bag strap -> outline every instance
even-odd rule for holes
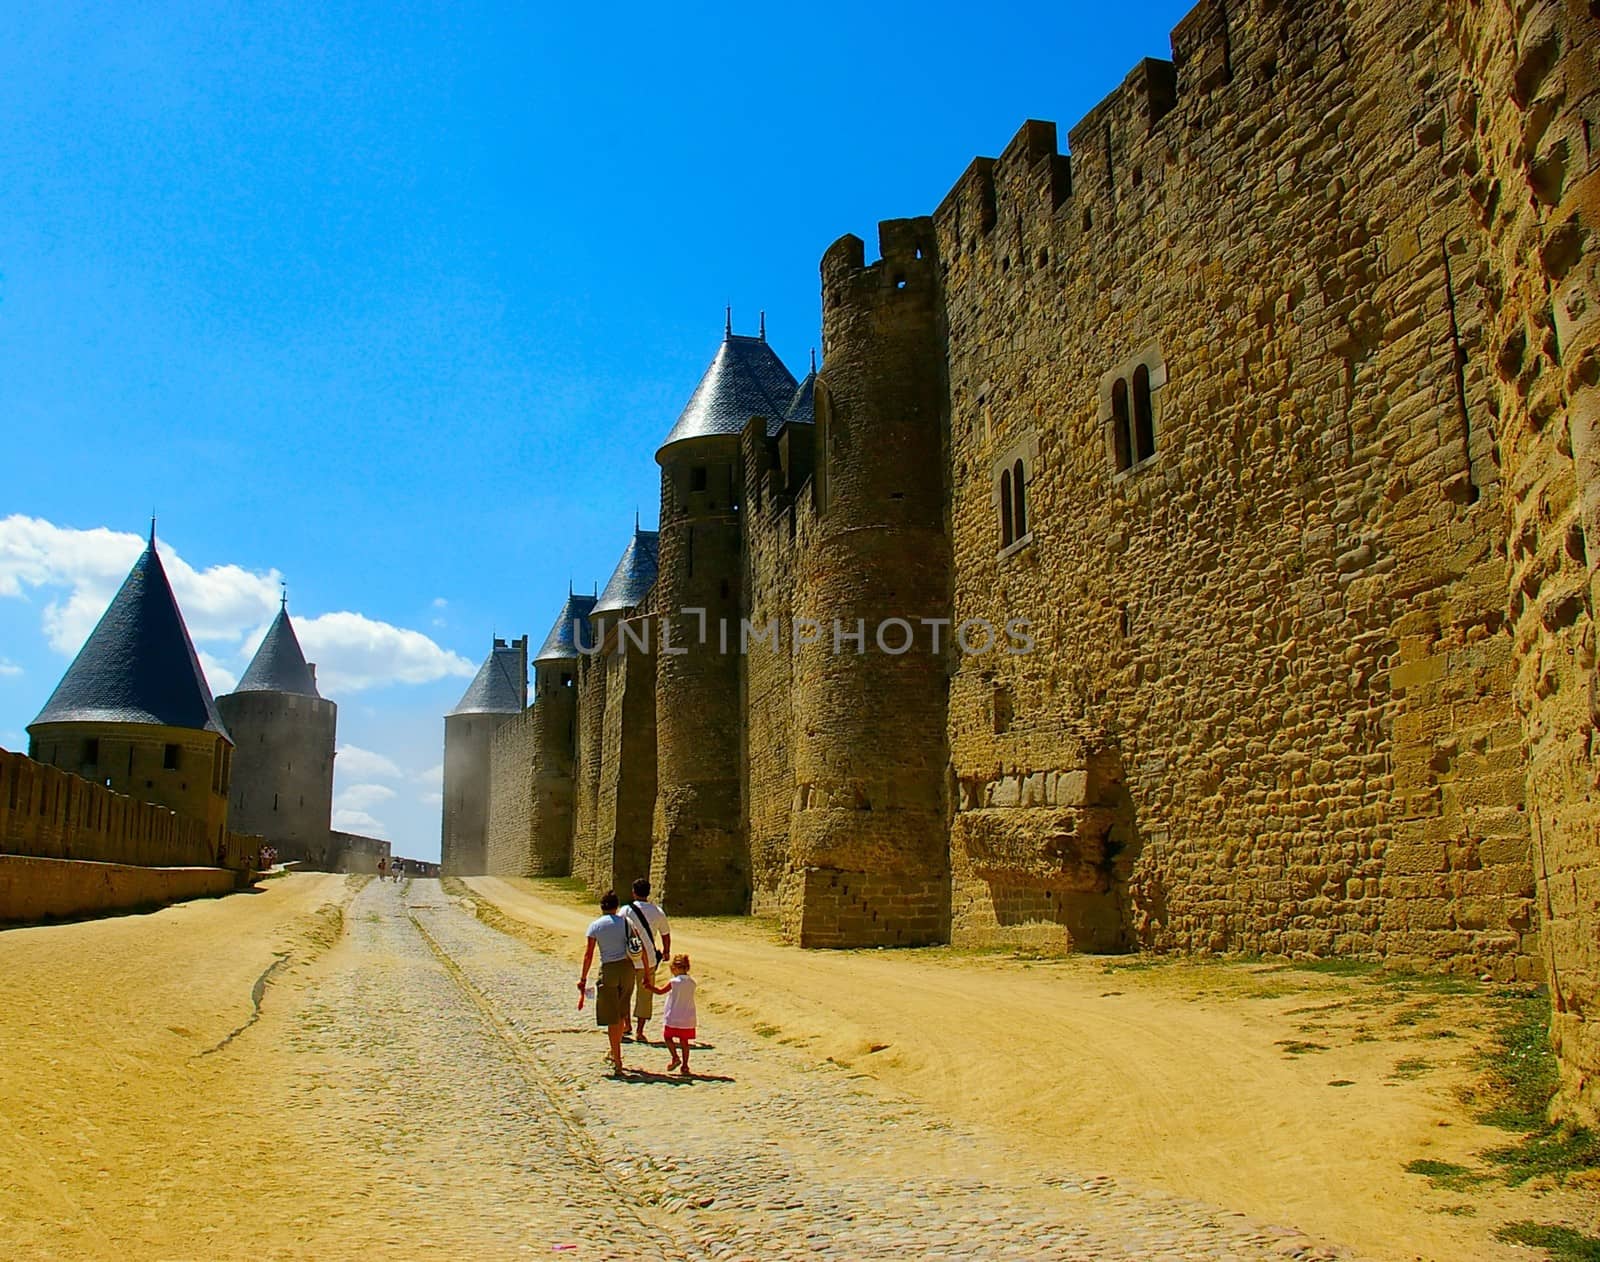
[[[638,906],[634,900],[630,900],[626,905],[641,928],[641,940],[648,942],[652,952],[659,963],[662,952],[656,940],[654,930],[647,915]]]

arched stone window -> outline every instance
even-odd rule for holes
[[[1015,531],[1015,536],[1019,538],[1029,533],[1026,499],[1026,480],[1024,462],[1019,458],[1015,461],[1012,473],[1013,510],[1011,514]]]
[[[1141,471],[1158,456],[1157,397],[1168,384],[1168,373],[1158,345],[1151,344],[1103,375],[1100,380],[1098,420],[1109,429],[1108,446],[1115,477]],[[1163,406],[1163,427],[1167,423],[1166,410]]]
[[[1133,396],[1137,461],[1142,462],[1155,454],[1155,433],[1149,367],[1141,362],[1136,368],[1133,375]]]
[[[1112,418],[1116,468],[1119,473],[1131,468],[1133,463],[1133,449],[1130,423],[1127,382],[1119,377],[1112,387]]]
[[[1016,536],[1013,529],[1012,475],[1009,469],[1001,473],[1000,482],[1001,542],[1002,549],[1008,547],[1014,542]]]

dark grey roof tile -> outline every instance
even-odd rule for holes
[[[34,722],[139,723],[211,731],[228,736],[152,539]]]

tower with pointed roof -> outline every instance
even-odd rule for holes
[[[489,803],[491,738],[503,722],[522,713],[527,704],[527,639],[523,637],[508,642],[498,638],[460,702],[445,718],[441,861],[442,872],[451,875],[481,875],[487,872],[487,828]]]
[[[533,700],[523,713],[504,722],[491,737],[489,803],[486,849],[487,872],[494,875],[567,876],[571,868],[574,806],[574,759],[577,707],[577,673],[581,647],[589,642],[588,615],[596,597],[571,593],[533,660]]]
[[[795,399],[798,383],[764,338],[734,335],[730,320],[717,353],[655,457],[661,469],[659,574],[655,604],[664,638],[656,645],[657,795],[653,821],[652,872],[666,898],[685,911],[708,913],[742,912],[748,908],[751,889],[748,852],[742,829],[740,671],[737,647],[742,593],[742,466],[739,437],[753,417],[762,417],[769,434],[776,434]]]
[[[286,597],[235,691],[218,698],[217,705],[236,743],[229,811],[236,829],[264,836],[284,860],[298,861],[313,869],[331,869],[339,858],[332,846],[331,825],[337,706],[318,692],[314,665],[307,663],[287,609]]]
[[[632,879],[648,873],[650,822],[654,804],[654,667],[647,630],[622,641],[622,624],[638,627],[657,577],[659,532],[640,529],[637,519],[629,541],[590,612],[591,643],[579,657],[578,738],[578,796],[573,845],[573,870],[595,888],[625,888]],[[618,874],[618,807],[629,831],[621,843],[626,875]],[[639,723],[649,726],[648,750],[639,750]],[[638,820],[640,796],[645,800]]]
[[[153,522],[149,543],[38,716],[29,726],[30,756],[140,800],[155,803],[203,823],[221,851],[226,830],[233,744],[211,693],[158,553]]]

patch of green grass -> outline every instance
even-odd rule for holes
[[[1496,1235],[1501,1241],[1545,1249],[1552,1262],[1600,1262],[1600,1238],[1584,1234],[1567,1227],[1535,1223],[1525,1220],[1504,1225],[1496,1230]]]
[[[1562,1182],[1568,1174],[1600,1168],[1600,1135],[1581,1127],[1547,1127],[1524,1137],[1518,1144],[1486,1151],[1484,1157],[1500,1166],[1507,1184],[1516,1186],[1540,1176],[1549,1176]]]
[[[1453,995],[1484,994],[1485,985],[1474,978],[1448,974],[1418,973],[1394,971],[1381,974],[1378,981],[1406,993],[1423,993],[1437,995]]]
[[[758,1022],[753,1027],[756,1034],[764,1038],[770,1038],[779,1033],[779,1027],[771,1025],[766,1023]]]
[[[1548,1034],[1550,1015],[1548,999],[1541,995],[1508,999],[1500,1004],[1501,1022],[1485,1058],[1486,1074],[1485,1090],[1490,1106],[1479,1115],[1479,1120],[1502,1129],[1529,1132],[1545,1130],[1548,1105],[1558,1085],[1558,1070]]]
[[[1329,957],[1329,958],[1295,961],[1289,967],[1297,971],[1336,976],[1370,976],[1381,970],[1381,964],[1371,961],[1342,957]]]
[[[1455,1163],[1430,1159],[1418,1159],[1407,1163],[1404,1168],[1409,1173],[1427,1177],[1435,1188],[1453,1191],[1466,1191],[1478,1184],[1488,1181],[1489,1176]]]
[[[1302,1055],[1309,1052],[1327,1050],[1326,1045],[1300,1040],[1279,1040],[1275,1045],[1283,1049],[1285,1055]]]
[[[1410,1026],[1418,1024],[1423,1021],[1433,1019],[1437,1014],[1437,1005],[1429,1001],[1405,1010],[1395,1016],[1392,1023],[1397,1026]]]
[[[1516,1142],[1484,1153],[1485,1158],[1499,1167],[1503,1179],[1512,1187],[1543,1176],[1561,1182],[1570,1174],[1600,1168],[1600,1135],[1583,1127],[1552,1125],[1547,1121],[1548,1107],[1558,1085],[1558,1068],[1548,1035],[1550,1013],[1548,996],[1536,990],[1516,993],[1499,1001],[1500,1022],[1484,1060],[1484,1106],[1476,1115],[1483,1123],[1522,1134]]]
[[[1416,1078],[1429,1071],[1432,1067],[1430,1062],[1421,1058],[1406,1058],[1397,1062],[1389,1076],[1391,1080],[1408,1080]]]
[[[1436,1207],[1433,1212],[1455,1216],[1471,1216],[1476,1214],[1476,1207],[1467,1203],[1460,1203],[1452,1205]]]

